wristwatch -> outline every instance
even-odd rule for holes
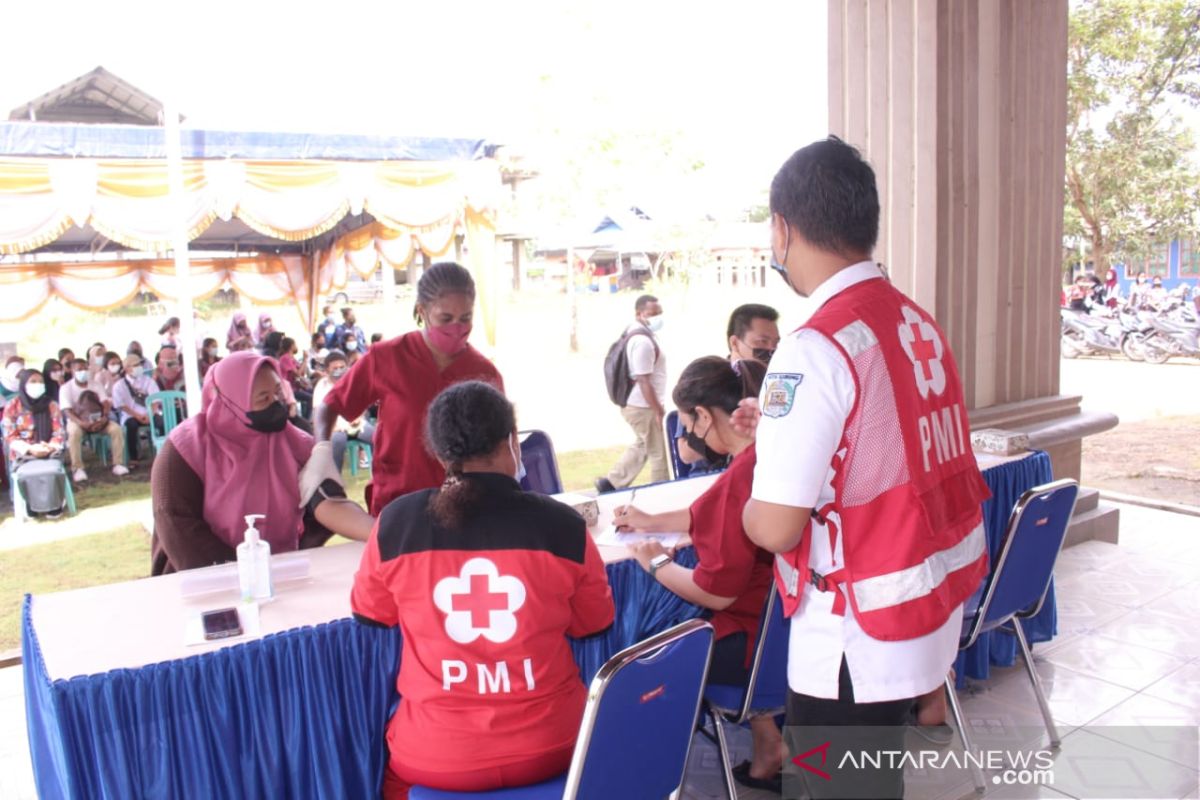
[[[656,579],[656,573],[661,568],[672,562],[672,559],[670,555],[664,553],[656,556],[650,561],[649,571],[652,577]]]

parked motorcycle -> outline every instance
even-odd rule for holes
[[[1064,357],[1073,358],[1086,355],[1109,354],[1121,354],[1132,360],[1143,360],[1143,338],[1152,331],[1149,323],[1139,319],[1136,315],[1122,312],[1117,316],[1096,316],[1064,308],[1061,312],[1062,321],[1061,332],[1061,349]]]
[[[1160,364],[1175,356],[1192,357],[1200,358],[1200,324],[1193,315],[1183,312],[1168,316],[1157,315],[1148,319],[1153,330],[1142,343],[1142,349],[1146,362]]]

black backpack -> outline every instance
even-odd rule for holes
[[[630,339],[636,336],[647,336],[655,346],[655,359],[658,359],[658,348],[649,331],[643,328],[638,328],[625,333],[610,347],[604,362],[604,374],[607,391],[611,401],[619,407],[625,408],[634,384],[629,372],[627,353],[627,345]]]

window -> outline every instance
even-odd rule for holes
[[[1153,245],[1148,254],[1144,263],[1144,270],[1152,277],[1157,276],[1165,278],[1169,276],[1169,244]]]
[[[1200,242],[1193,240],[1181,240],[1180,247],[1180,260],[1179,273],[1180,277],[1190,277],[1195,278],[1200,277]]]

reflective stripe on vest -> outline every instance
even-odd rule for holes
[[[858,609],[863,612],[873,611],[918,599],[931,593],[944,581],[949,574],[974,563],[985,553],[987,544],[984,527],[981,521],[967,536],[952,547],[931,554],[923,562],[901,570],[855,581],[851,586]]]

